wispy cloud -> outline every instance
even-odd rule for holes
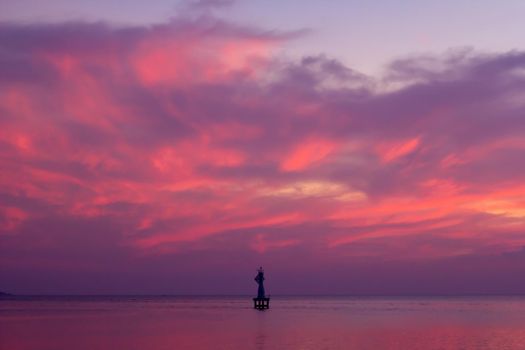
[[[403,260],[455,264],[457,257],[471,256],[482,269],[482,256],[519,250],[524,245],[525,211],[525,95],[525,53],[479,54],[473,51],[442,57],[415,57],[393,62],[384,79],[365,76],[326,56],[307,57],[296,62],[276,57],[275,52],[295,34],[269,32],[255,28],[242,27],[208,17],[191,20],[180,17],[168,23],[147,27],[115,27],[102,23],[74,23],[39,25],[0,24],[0,197],[0,260],[4,276],[33,267],[66,270],[100,271],[115,261],[115,272],[133,263],[145,270],[157,269],[167,256],[195,265],[192,271],[210,267],[220,255],[233,266],[249,252],[263,260],[272,257],[275,264],[287,257],[304,262],[309,268],[329,271],[334,265],[363,260],[371,262]],[[195,6],[229,5],[232,1],[196,1]],[[388,80],[399,85],[396,89],[380,88]]]

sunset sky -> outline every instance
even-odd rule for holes
[[[257,287],[253,280],[257,266],[265,267],[269,294],[446,294],[525,293],[525,20],[525,1],[373,1],[255,0],[137,1],[111,1],[20,0],[0,2],[0,291],[27,294],[254,294]]]

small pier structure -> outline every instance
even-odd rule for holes
[[[257,309],[261,310],[264,309],[269,309],[269,304],[270,298],[253,298],[254,304],[254,308]]]
[[[253,299],[254,305],[254,309],[262,310],[267,309],[269,309],[270,298],[265,296],[264,282],[265,278],[264,277],[264,271],[262,267],[260,267],[257,271],[257,276],[253,279],[257,282],[258,286],[258,290],[257,297]]]

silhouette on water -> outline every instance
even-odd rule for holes
[[[253,298],[254,304],[254,308],[260,310],[269,308],[269,302],[270,298],[265,297],[264,281],[265,279],[264,275],[264,271],[262,267],[261,267],[256,271],[258,272],[255,278],[253,279],[257,282],[258,286],[258,290],[257,297]]]
[[[257,298],[265,298],[264,279],[265,281],[264,275],[264,271],[261,266],[258,270],[258,274],[257,275],[254,279],[258,284],[258,291]]]

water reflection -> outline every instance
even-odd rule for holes
[[[0,304],[0,348],[16,350],[49,349],[191,349],[253,349],[257,350],[280,349],[386,349],[399,350],[432,349],[525,349],[525,298],[437,298],[433,299],[365,298],[273,298],[272,309],[265,311],[252,310],[250,298],[140,298],[130,299],[112,298],[2,300]]]
[[[266,346],[268,334],[268,330],[266,328],[266,321],[267,313],[271,311],[268,310],[253,310],[254,313],[256,313],[256,325],[255,330],[256,328],[254,339],[254,349],[259,350],[263,350],[268,349]]]

